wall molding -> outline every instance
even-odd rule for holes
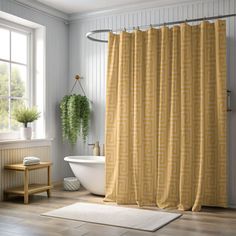
[[[16,140],[0,141],[0,151],[2,150],[16,148],[29,148],[36,147],[47,146],[51,146],[53,139],[32,139],[30,140]]]
[[[144,2],[133,4],[129,4],[124,6],[120,6],[112,8],[104,9],[105,10],[91,11],[82,13],[78,13],[68,14],[64,12],[58,10],[50,6],[48,6],[44,4],[37,1],[29,0],[9,0],[15,3],[24,7],[29,8],[34,11],[42,13],[55,18],[58,19],[63,20],[66,24],[68,23],[72,23],[79,20],[86,19],[90,18],[91,19],[99,17],[106,15],[106,16],[128,12],[140,11],[141,10],[153,8],[173,6],[178,5],[185,4],[191,4],[194,2],[203,3],[203,1],[201,0],[192,0],[190,3],[189,0],[162,0],[156,1]]]
[[[142,2],[143,3],[130,4],[125,6],[121,6],[113,8],[96,11],[87,12],[83,13],[78,13],[70,14],[69,17],[69,22],[72,23],[75,21],[86,19],[91,19],[99,17],[112,15],[117,14],[139,11],[141,10],[155,8],[172,6],[184,4],[191,4],[195,2],[202,3],[202,1],[200,0],[192,0],[191,2],[188,0],[180,0],[182,1],[176,0],[158,0],[160,1]]]
[[[231,209],[236,209],[236,205],[232,204],[231,203],[228,207]]]
[[[45,14],[50,17],[52,17],[58,20],[62,20],[66,23],[68,23],[69,17],[70,16],[66,13],[60,11],[54,8],[41,3],[37,1],[29,0],[9,0],[16,4],[22,6],[26,8],[28,8],[33,11],[40,13]]]

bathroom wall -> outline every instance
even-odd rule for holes
[[[172,4],[174,1],[169,0],[167,1],[160,1],[159,4],[171,4],[166,6],[157,6],[158,2],[149,4],[147,3],[129,8],[123,8],[100,12],[80,15],[72,15],[69,30],[70,55],[69,58],[69,87],[72,87],[74,75],[78,73],[83,77],[82,83],[89,98],[93,101],[92,108],[93,112],[92,115],[91,130],[89,138],[90,143],[94,142],[97,140],[104,144],[105,88],[107,44],[93,42],[86,39],[85,34],[90,30],[107,28],[114,29],[124,27],[131,27],[139,25],[145,25],[170,21],[181,20],[192,18],[225,14],[236,13],[236,2],[233,0],[224,0],[184,1],[182,3]],[[229,201],[230,205],[236,207],[236,146],[234,143],[236,139],[236,104],[235,100],[236,82],[235,68],[236,58],[236,25],[235,17],[227,18],[227,39],[228,47],[227,51],[228,79],[228,89],[232,90],[232,104],[233,112],[229,113]],[[85,144],[79,142],[73,150],[74,154],[80,154],[91,153],[90,148]],[[77,87],[77,92],[82,92]]]
[[[70,173],[68,165],[63,161],[63,157],[68,154],[67,147],[62,145],[60,123],[60,116],[58,104],[63,95],[67,93],[68,83],[69,47],[68,26],[63,19],[66,15],[51,9],[51,11],[55,16],[45,13],[36,8],[25,5],[28,1],[0,0],[0,11],[2,11],[37,23],[46,27],[46,84],[46,134],[47,138],[52,138],[51,154],[51,158],[53,162],[52,181],[61,181],[62,177]]]

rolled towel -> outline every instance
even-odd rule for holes
[[[39,164],[40,162],[40,158],[32,156],[26,156],[28,157],[24,157],[23,161],[23,165],[30,165]]]

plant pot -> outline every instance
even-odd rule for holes
[[[29,127],[24,128],[26,127],[21,127],[20,130],[20,135],[21,139],[30,140],[32,136],[32,129],[33,128]]]

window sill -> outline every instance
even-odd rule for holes
[[[13,148],[21,148],[34,147],[47,146],[51,146],[51,143],[53,139],[38,139],[24,140],[18,139],[16,140],[0,140],[0,150],[4,149]]]

